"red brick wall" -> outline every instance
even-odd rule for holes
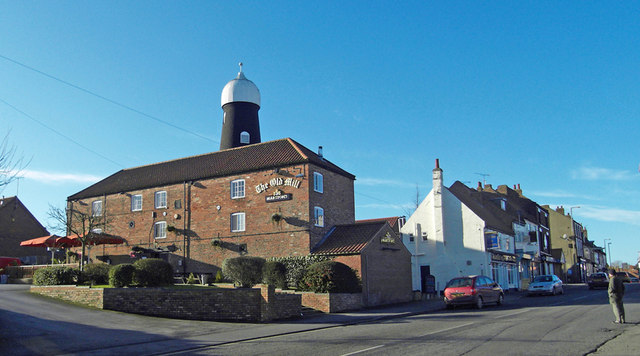
[[[404,245],[399,237],[396,237],[394,243],[381,243],[381,236],[388,232],[385,230],[365,247],[361,253],[362,257],[363,300],[366,306],[371,306],[404,302],[412,300],[411,261],[411,255]],[[389,229],[390,234],[395,235],[391,229]]]
[[[48,235],[48,232],[20,201],[16,198],[0,199],[1,204],[0,206],[0,256],[15,257],[38,256],[38,262],[43,263],[48,261],[47,257],[50,256],[45,247],[20,246],[20,242],[31,239]]]
[[[134,262],[128,255],[133,245],[150,248],[175,244],[180,249],[167,257],[177,272],[214,273],[226,258],[240,256],[240,246],[246,245],[246,254],[265,258],[298,255],[307,255],[313,247],[334,224],[354,223],[353,180],[311,165],[304,165],[280,168],[281,175],[270,170],[198,181],[191,184],[176,184],[164,187],[157,187],[94,198],[72,203],[74,208],[89,211],[94,200],[103,200],[103,212],[108,225],[104,231],[127,239],[127,245],[103,245],[92,248],[91,256],[109,255],[113,263]],[[230,232],[230,215],[236,212],[246,212],[246,232]],[[166,221],[168,226],[175,226],[176,232],[167,232],[167,238],[154,240],[153,227],[157,221]],[[231,199],[230,182],[237,179],[245,179],[245,198]],[[313,206],[321,206],[325,212],[325,227],[314,227],[313,220]],[[154,193],[161,190],[167,191],[167,209],[154,209]],[[321,172],[324,177],[324,193],[313,192],[313,171]],[[278,189],[284,194],[292,194],[292,200],[267,203],[265,197],[273,194]],[[131,212],[131,197],[134,193],[143,195],[142,211]],[[300,182],[298,187],[271,184],[273,178],[285,180],[289,178]],[[285,218],[279,224],[273,223],[271,217],[276,212]],[[256,185],[271,183],[265,191],[257,192]],[[212,239],[220,239],[222,247],[212,247]],[[305,178],[294,178],[300,172],[305,172]],[[174,208],[175,200],[180,200],[181,208]]]
[[[31,286],[31,292],[40,294],[98,308],[147,315],[182,319],[205,320],[263,321],[300,317],[301,299],[300,295],[275,293],[273,287],[230,289],[175,289],[153,288],[95,288],[68,286]]]
[[[324,293],[302,292],[298,292],[302,297],[302,305],[317,310],[327,313],[332,313],[344,311],[361,309],[363,305],[362,300],[362,293]]]

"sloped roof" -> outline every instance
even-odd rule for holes
[[[342,225],[338,225],[328,232],[323,239],[313,250],[310,254],[321,255],[340,255],[359,254],[375,236],[388,223],[385,221],[374,221],[372,222],[357,222],[354,224]]]
[[[513,236],[514,232],[512,223],[514,220],[513,216],[507,212],[502,210],[498,206],[487,199],[484,199],[483,193],[468,187],[464,184],[458,181],[456,181],[447,189],[453,194],[483,220],[485,221],[486,227]]]
[[[388,222],[391,227],[395,226],[397,222],[400,217],[395,216],[397,217],[392,217],[380,218],[370,219],[356,220],[356,223],[378,222],[382,222],[384,221]]]
[[[48,231],[16,196],[0,199],[0,235],[21,232],[30,231],[41,236],[48,235]],[[27,239],[33,236],[23,236]]]
[[[212,178],[296,164],[311,163],[318,166],[351,179],[356,177],[349,173],[290,138],[244,146],[211,153],[121,170],[79,192],[69,196],[67,200],[73,200],[141,189],[180,183],[188,181]]]

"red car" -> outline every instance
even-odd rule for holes
[[[18,266],[22,265],[21,261],[19,258],[11,257],[0,257],[0,268],[3,268],[7,266]]]
[[[446,286],[444,292],[444,302],[447,308],[451,308],[456,305],[473,305],[479,309],[483,307],[485,303],[495,303],[500,306],[504,301],[504,293],[500,285],[496,283],[488,277],[479,275],[477,276],[457,277],[449,281]]]

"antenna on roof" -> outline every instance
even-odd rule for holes
[[[483,186],[486,185],[486,177],[490,176],[490,174],[480,173],[474,173],[483,177]]]

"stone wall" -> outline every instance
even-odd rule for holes
[[[95,288],[68,286],[45,286],[41,287],[33,286],[31,292],[65,300],[97,308],[154,316],[181,319],[207,320],[243,321],[256,322],[299,317],[301,309],[301,297],[297,295],[289,295],[276,293],[273,287],[231,289],[227,288],[180,289],[160,288]]]

